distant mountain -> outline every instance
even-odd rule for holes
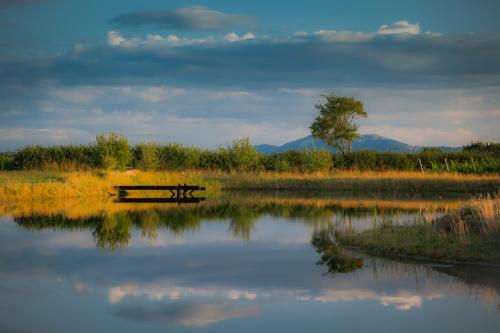
[[[412,146],[405,143],[378,135],[372,134],[361,135],[360,139],[353,142],[353,150],[373,150],[381,152],[416,152],[424,148],[420,146]],[[300,139],[292,141],[280,146],[265,144],[257,145],[256,150],[264,154],[271,154],[275,152],[284,152],[290,150],[321,149],[325,149],[335,151],[335,149],[327,146],[322,140],[315,140],[311,135]],[[446,152],[455,151],[461,151],[462,147],[449,147],[439,146],[441,147],[436,147]]]

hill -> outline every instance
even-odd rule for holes
[[[427,147],[409,145],[405,143],[374,134],[364,134],[357,140],[353,142],[353,150],[374,150],[380,152],[416,152]],[[303,138],[286,143],[280,146],[266,144],[256,145],[256,150],[264,154],[271,154],[275,152],[284,152],[290,150],[321,149],[325,149],[335,151],[335,149],[327,146],[323,141],[315,139],[310,135]],[[462,147],[451,147],[439,146],[438,148],[446,152],[461,151]]]

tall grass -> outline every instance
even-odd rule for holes
[[[206,195],[213,196],[221,189],[218,182],[206,178],[199,172],[194,171],[186,172],[135,172],[131,173],[110,171],[106,172],[81,171],[61,173],[40,180],[39,172],[6,172],[0,173],[0,202],[10,202],[32,200],[61,199],[87,198],[104,199],[116,193],[113,186],[120,185],[159,185],[183,183],[201,185],[207,188]],[[159,195],[152,190],[144,194],[150,196]]]
[[[390,221],[372,229],[354,233],[351,229],[338,229],[336,235],[341,244],[358,247],[374,254],[392,256],[425,258],[437,260],[474,262],[483,261],[500,265],[500,195],[491,196],[484,196],[473,199],[463,208],[427,222],[410,225],[394,225]]]

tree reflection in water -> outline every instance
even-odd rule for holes
[[[320,260],[318,261],[318,265],[325,266],[327,267],[327,273],[333,274],[336,273],[345,273],[352,272],[363,267],[363,259],[355,257],[348,251],[338,246],[332,238],[332,232],[328,230],[324,230],[313,233],[311,243],[320,255]]]
[[[102,222],[98,224],[93,233],[96,240],[96,245],[99,247],[112,250],[115,250],[127,247],[128,244],[131,237],[129,230],[132,224],[132,222],[129,215],[124,212],[119,212],[119,213],[106,216]]]

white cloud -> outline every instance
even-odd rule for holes
[[[242,37],[238,36],[235,32],[230,32],[232,33],[229,33],[224,36],[224,40],[228,41],[229,42],[236,42],[241,41],[254,39],[256,38],[255,34],[254,34],[250,32],[245,33]]]
[[[118,46],[125,42],[126,40],[121,34],[115,31],[109,31],[107,35],[108,43],[109,45],[114,46]]]
[[[302,39],[317,38],[326,42],[365,42],[380,36],[385,36],[390,35],[401,36],[420,35],[420,27],[419,23],[412,24],[404,20],[400,20],[390,25],[383,25],[375,32],[338,31],[336,30],[323,29],[313,32],[298,32],[294,34],[294,38]],[[442,34],[427,31],[425,36],[434,37],[441,36]]]
[[[324,41],[329,42],[362,42],[367,41],[373,38],[376,34],[369,32],[361,32],[345,31],[327,30],[323,29],[311,33],[303,32],[299,32],[295,34],[295,37],[302,38],[317,37]]]
[[[378,30],[378,34],[383,35],[405,34],[412,35],[416,35],[420,34],[420,27],[419,23],[412,24],[405,20],[401,20],[389,25],[384,25],[380,26]]]

